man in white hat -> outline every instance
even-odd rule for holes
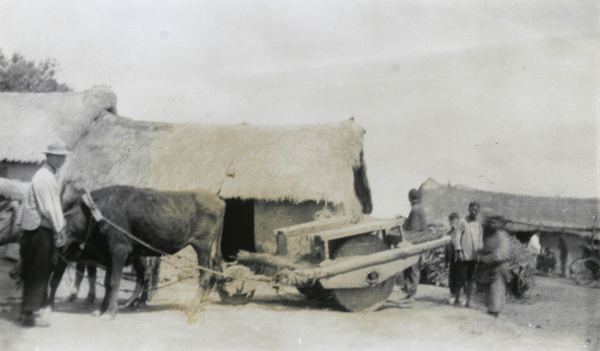
[[[65,233],[65,223],[60,200],[60,190],[56,177],[57,171],[64,163],[69,152],[61,139],[49,144],[45,152],[46,160],[32,179],[30,188],[24,201],[21,222],[23,232],[20,243],[20,252],[22,264],[23,294],[20,319],[23,326],[27,327],[38,326],[49,326],[48,322],[39,313],[41,309],[46,303],[48,282],[50,277],[55,243],[55,234],[57,235],[56,246],[64,245]]]

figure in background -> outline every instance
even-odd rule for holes
[[[402,228],[408,237],[416,238],[417,237],[427,230],[427,225],[424,211],[420,202],[420,193],[415,189],[411,189],[408,194],[408,198],[411,204],[411,210]],[[413,296],[416,294],[418,285],[420,278],[420,257],[419,262],[403,271],[404,281],[404,289],[407,295],[406,298],[412,300]]]
[[[68,152],[64,143],[59,140],[53,143],[49,144],[45,152],[46,160],[33,177],[28,193],[25,198],[22,209],[21,227],[23,231],[20,242],[20,252],[22,264],[23,293],[20,319],[23,326],[27,327],[36,326],[49,326],[48,321],[43,319],[39,312],[46,302],[48,282],[50,278],[55,245],[62,246],[66,240],[65,223],[60,200],[60,189],[56,179],[57,170],[64,164]]]
[[[474,278],[478,254],[483,244],[482,241],[483,232],[482,227],[477,218],[480,210],[480,205],[476,202],[470,202],[468,209],[469,214],[464,221],[461,221],[457,233],[457,239],[455,243],[456,267],[455,304],[461,305],[460,293],[463,288],[466,298],[465,307],[472,307],[471,300],[475,285]]]
[[[538,262],[538,258],[541,253],[541,247],[539,237],[539,235],[536,231],[531,237],[526,247],[528,251],[534,255],[533,266],[537,267]]]
[[[484,291],[487,309],[487,313],[497,318],[504,307],[506,296],[506,283],[509,278],[508,262],[510,253],[509,238],[508,234],[504,229],[505,220],[500,216],[489,216],[485,221],[483,228],[483,246],[480,251],[477,268],[477,285]]]
[[[450,226],[450,229],[447,233],[451,239],[447,245],[445,255],[449,270],[448,275],[448,281],[450,293],[449,302],[451,304],[455,302],[456,292],[455,294],[456,284],[456,242],[458,237],[459,217],[457,213],[451,213],[448,218]]]
[[[561,265],[561,274],[563,277],[567,277],[567,272],[566,268],[568,255],[568,246],[566,242],[564,231],[563,232],[560,237],[558,243],[560,263]]]

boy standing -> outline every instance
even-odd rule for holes
[[[456,266],[455,304],[460,304],[460,291],[463,287],[466,297],[466,307],[471,307],[471,298],[474,288],[474,275],[479,251],[483,245],[483,230],[481,225],[476,218],[479,213],[480,205],[476,202],[470,202],[468,210],[469,214],[464,221],[460,223],[457,239],[455,243],[455,252],[457,261]]]

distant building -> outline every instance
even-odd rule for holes
[[[468,204],[472,201],[478,201],[481,206],[482,215],[489,212],[501,215],[508,219],[507,229],[523,242],[527,243],[530,237],[536,232],[540,232],[540,243],[543,248],[550,248],[558,258],[559,254],[558,241],[564,231],[569,253],[567,261],[567,265],[581,254],[581,249],[578,244],[590,241],[592,236],[600,225],[600,200],[595,198],[575,198],[539,197],[484,191],[474,189],[460,185],[454,186],[438,184],[434,179],[429,179],[420,186],[421,200],[428,220],[433,224],[442,224],[447,222],[446,217],[453,212],[457,212],[464,218],[467,214]]]

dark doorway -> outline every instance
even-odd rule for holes
[[[226,209],[224,219],[222,241],[221,248],[223,257],[227,261],[233,261],[233,257],[241,250],[255,252],[254,233],[254,200],[226,199]]]

